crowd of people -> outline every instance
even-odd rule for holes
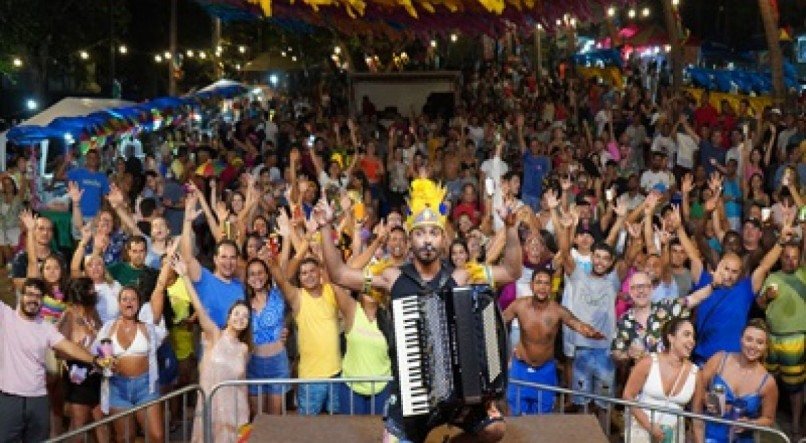
[[[351,116],[313,96],[302,113],[296,96],[263,102],[239,99],[224,113],[207,113],[202,127],[172,127],[143,140],[142,157],[112,142],[83,152],[71,146],[58,165],[52,180],[66,184],[64,198],[37,199],[50,184],[35,174],[36,150],[25,150],[0,177],[0,249],[18,294],[16,310],[0,303],[0,441],[38,441],[146,403],[183,386],[199,383],[206,391],[221,381],[247,379],[387,377],[393,374],[395,344],[389,333],[390,300],[429,287],[487,284],[493,287],[511,333],[510,379],[545,384],[774,427],[779,404],[787,404],[793,418],[788,433],[800,437],[806,357],[806,268],[802,264],[806,162],[806,117],[779,108],[751,109],[747,100],[737,109],[663,87],[648,89],[638,70],[622,90],[572,74],[539,78],[530,70],[493,65],[463,72],[455,109],[444,114],[377,111],[367,98]],[[257,413],[384,413],[387,441],[421,441],[404,426],[395,382],[298,385],[256,383],[213,397],[213,441],[232,442]],[[497,441],[505,431],[503,416],[607,409],[609,405],[577,395],[564,404],[549,391],[511,385],[504,401],[470,409],[456,425],[477,441]],[[622,432],[632,442],[673,441],[685,434],[700,442],[753,441],[748,430],[633,409]],[[155,442],[167,439],[162,424],[179,425],[182,405],[174,401],[167,413],[157,404],[96,430],[98,441],[125,441],[139,431]],[[201,402],[197,402],[193,441],[202,441]],[[54,231],[75,241],[70,249],[55,248]],[[53,217],[54,209],[67,209],[63,218]]]

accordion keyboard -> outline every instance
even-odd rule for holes
[[[398,379],[400,390],[400,399],[404,417],[416,415],[427,414],[430,406],[424,366],[424,350],[421,344],[423,340],[419,321],[420,308],[417,295],[392,300],[392,305],[398,369]]]

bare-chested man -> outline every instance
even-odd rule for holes
[[[562,323],[589,339],[603,339],[604,335],[590,325],[579,320],[567,309],[551,299],[551,272],[545,269],[537,269],[532,277],[531,286],[534,296],[516,299],[503,313],[504,319],[508,324],[517,317],[521,331],[520,340],[515,348],[509,376],[511,380],[518,380],[554,386],[558,386],[557,369],[554,358],[555,339]],[[509,384],[507,397],[511,415],[529,415],[550,413],[553,408],[555,393],[517,385]]]

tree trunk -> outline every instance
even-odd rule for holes
[[[670,46],[669,61],[671,65],[672,73],[672,84],[673,90],[679,90],[682,85],[683,69],[684,60],[680,25],[677,16],[677,11],[671,0],[663,0],[663,4],[665,23]]]
[[[770,66],[773,88],[773,99],[777,102],[781,102],[785,97],[785,89],[783,73],[783,56],[779,41],[778,11],[774,10],[769,0],[758,0],[759,7],[769,52],[768,59]]]

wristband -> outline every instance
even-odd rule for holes
[[[363,278],[364,276],[363,283],[362,292],[366,294],[369,293],[372,288],[373,273],[369,266],[365,266],[363,273]]]

